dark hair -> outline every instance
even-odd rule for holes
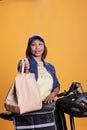
[[[45,44],[44,40],[42,36],[38,35],[34,34],[36,35],[31,36],[28,41],[28,45],[26,51],[26,57],[28,58],[32,56],[32,55],[31,51],[30,46],[35,39],[37,39],[43,42],[44,44],[44,51],[42,55],[42,60],[44,60],[46,58],[47,54],[47,48]]]

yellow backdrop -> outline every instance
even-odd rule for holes
[[[25,52],[27,44],[28,38],[30,36],[33,34],[39,34],[43,36],[45,38],[46,44],[48,48],[48,57],[45,59],[50,62],[55,66],[57,73],[61,86],[61,91],[66,90],[64,89],[68,90],[68,88],[73,81],[77,81],[81,83],[84,88],[85,91],[87,91],[87,0],[0,0],[0,112],[4,112],[3,104],[5,97],[10,86],[14,78],[17,73],[17,64],[18,60],[25,57]],[[76,130],[86,130],[87,128],[87,118],[75,118],[76,128]],[[0,130],[13,130],[14,128],[13,122],[6,121],[2,119],[0,119]],[[69,129],[70,129],[68,116],[67,115],[68,125]]]

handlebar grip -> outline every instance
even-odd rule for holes
[[[56,95],[59,97],[67,95],[68,92],[65,91]]]

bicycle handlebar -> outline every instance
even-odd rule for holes
[[[64,90],[65,91],[56,95],[59,96],[57,97],[66,96],[73,93],[78,93],[80,91],[76,90],[80,87],[82,91],[83,92],[84,92],[83,87],[82,89],[81,83],[77,82],[72,82],[72,83],[68,91]]]

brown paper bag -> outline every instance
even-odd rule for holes
[[[22,114],[24,113],[33,111],[38,110],[42,108],[42,100],[40,94],[39,89],[36,82],[35,77],[35,75],[34,74],[29,72],[30,73],[24,73],[20,74],[22,73],[17,74],[17,76],[16,76],[14,81],[8,93],[5,101],[4,104],[6,110],[12,112]]]

